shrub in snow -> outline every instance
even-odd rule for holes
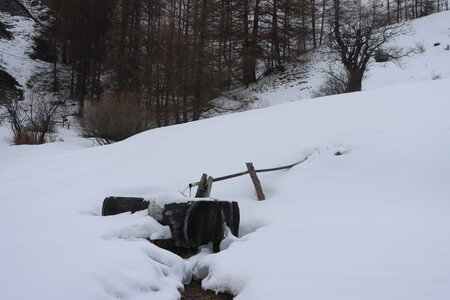
[[[80,132],[83,137],[94,138],[100,145],[108,144],[126,139],[131,136],[151,128],[152,122],[152,114],[150,110],[145,108],[136,94],[123,94],[121,95],[110,95],[98,100],[85,110],[80,122],[81,126]]]
[[[441,76],[438,74],[433,73],[431,77],[432,80],[437,80],[441,79]]]
[[[318,90],[313,93],[313,97],[319,97],[332,95],[345,93],[346,92],[347,84],[347,77],[345,73],[346,72],[342,73],[329,73],[328,76],[324,82],[319,88]]]
[[[8,99],[5,104],[6,112],[6,119],[10,122],[13,135],[12,143],[17,145],[22,144],[41,144],[55,141],[54,130],[57,116],[57,112],[61,102],[50,101],[37,94],[32,94],[31,98],[24,101],[20,101],[16,99]]]
[[[425,48],[423,44],[424,43],[417,43],[416,46],[416,51],[419,53],[423,53],[425,52]]]

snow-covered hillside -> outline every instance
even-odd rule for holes
[[[40,0],[23,0],[21,1],[4,1],[0,8],[0,21],[9,33],[10,38],[0,37],[0,70],[3,70],[14,78],[20,86],[19,87],[24,93],[25,99],[29,100],[31,93],[38,92],[43,96],[47,96],[48,92],[49,81],[42,75],[51,69],[51,64],[31,57],[33,52],[34,40],[39,35],[39,31],[44,27],[48,25],[49,14],[48,9],[44,6]],[[0,88],[4,87],[0,83]]]
[[[0,283],[0,299],[177,299],[183,280],[189,279],[191,272],[208,274],[203,283],[205,288],[237,294],[236,299],[342,299],[351,300],[424,299],[445,300],[450,298],[450,184],[450,97],[450,78],[370,90],[364,92],[314,99],[149,131],[113,145],[93,148],[80,145],[76,139],[38,146],[0,146]],[[101,203],[107,195],[122,195],[151,197],[184,189],[187,183],[198,179],[202,172],[217,176],[244,170],[245,162],[251,161],[259,168],[279,166],[300,160],[311,154],[310,159],[288,171],[260,175],[267,201],[257,202],[250,179],[243,177],[215,184],[212,197],[238,201],[241,208],[241,236],[225,250],[211,255],[207,249],[188,261],[155,246],[141,238],[164,234],[164,228],[144,213],[100,217]]]
[[[373,61],[363,81],[363,90],[371,89],[403,83],[409,83],[440,78],[450,78],[450,11],[431,15],[410,21],[405,23],[405,33],[397,38],[392,45],[402,47],[406,50],[414,48],[415,52],[397,62],[377,63]],[[305,99],[311,98],[320,87],[327,76],[329,69],[328,49],[320,49],[309,54],[304,58],[309,60],[306,66],[288,65],[286,72],[267,77],[250,87],[253,96],[259,99],[251,107],[256,108]]]
[[[10,75],[14,77],[25,91],[28,91],[27,84],[32,75],[47,64],[44,62],[32,59],[28,56],[32,49],[33,38],[36,34],[36,22],[30,18],[19,16],[10,16],[8,13],[0,12],[0,17],[3,23],[10,27],[8,29],[12,34],[13,38],[10,40],[0,39],[0,66],[7,71]]]

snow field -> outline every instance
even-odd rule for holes
[[[3,208],[0,212],[0,263],[1,299],[149,299],[176,299],[183,282],[194,272],[194,276],[205,276],[203,287],[219,291],[232,291],[240,299],[448,299],[450,288],[449,194],[450,160],[448,154],[450,143],[449,101],[450,81],[446,79],[390,87],[357,93],[314,99],[149,131],[109,146],[89,148],[69,147],[70,141],[37,146],[0,147],[0,197]],[[239,201],[241,209],[241,237],[220,254],[211,254],[206,250],[190,261],[186,261],[139,238],[165,235],[168,231],[144,213],[99,217],[102,200],[109,195],[151,197],[184,189],[188,182],[196,181],[203,172],[215,177],[244,170],[246,161],[252,161],[257,168],[280,166],[300,160],[311,154],[310,159],[288,171],[261,174],[260,179],[268,200],[257,203],[250,178],[242,177],[215,184],[211,196],[221,199]],[[337,150],[345,154],[336,157]]]

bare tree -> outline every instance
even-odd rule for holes
[[[369,7],[362,4],[346,3],[341,6],[341,0],[334,0],[334,21],[331,25],[332,29],[330,36],[330,45],[331,49],[339,54],[340,60],[345,68],[347,75],[346,92],[360,91],[362,86],[362,80],[370,62],[377,52],[382,48],[387,55],[393,59],[398,59],[408,54],[395,47],[387,47],[388,43],[398,36],[406,31],[405,23],[388,24],[388,20],[379,6],[375,5]]]
[[[57,115],[57,111],[60,106],[62,102],[58,101],[49,101],[41,95],[37,94],[33,94],[31,100],[28,105],[24,107],[24,112],[28,127],[28,132],[32,132],[37,136],[37,140],[40,145],[46,142],[46,134],[54,132],[54,128]]]

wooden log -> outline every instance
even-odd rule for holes
[[[256,191],[257,197],[258,200],[260,201],[265,200],[265,196],[262,189],[261,184],[257,175],[254,167],[252,163],[246,163],[247,168],[250,176],[251,178]]]
[[[123,197],[108,197],[103,201],[102,212],[102,216],[106,216],[120,214],[120,213],[129,212],[133,213],[141,210],[145,210],[149,207],[149,202],[144,200],[143,198]]]

